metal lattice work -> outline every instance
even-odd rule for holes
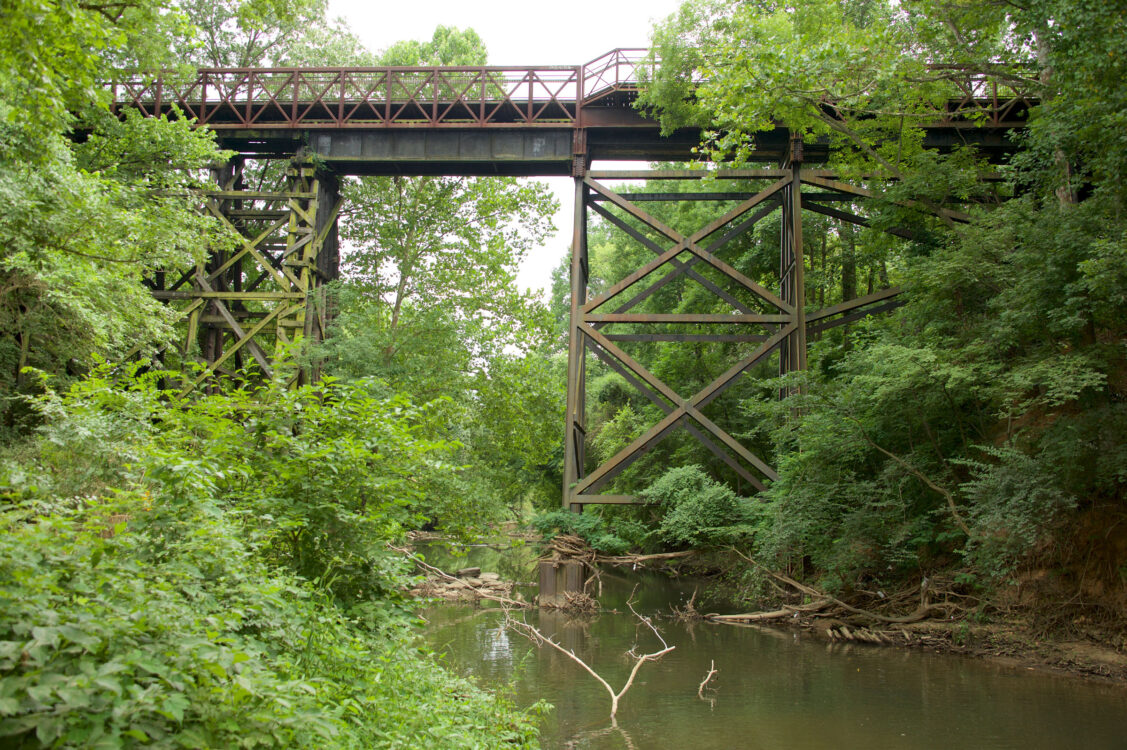
[[[200,361],[203,370],[184,381],[185,394],[216,375],[232,376],[237,372],[257,369],[262,376],[273,377],[275,365],[285,348],[297,345],[300,339],[317,340],[324,338],[329,312],[322,286],[338,274],[336,219],[340,206],[336,178],[317,173],[313,166],[298,166],[288,169],[285,188],[274,192],[246,189],[242,181],[242,164],[237,162],[215,173],[219,188],[206,195],[206,210],[240,239],[234,250],[213,252],[206,264],[177,274],[161,273],[153,282],[153,296],[179,308],[179,318],[185,325],[183,339],[174,345],[183,361]],[[316,375],[294,371],[293,380]]]
[[[261,129],[321,126],[340,128],[365,128],[375,126],[490,127],[579,125],[582,105],[600,100],[617,91],[637,89],[637,67],[645,50],[616,50],[582,66],[496,67],[248,68],[203,68],[187,79],[168,76],[128,78],[112,84],[113,99],[117,107],[132,107],[152,116],[171,113],[173,106],[213,129]]]
[[[752,487],[762,491],[764,480],[778,478],[773,468],[704,414],[702,410],[748,371],[777,353],[780,374],[806,369],[806,336],[899,306],[897,287],[885,289],[809,313],[804,295],[802,213],[809,210],[865,227],[867,219],[825,204],[873,197],[870,191],[836,180],[832,171],[801,169],[801,144],[796,142],[784,168],[772,170],[724,170],[710,173],[714,179],[764,180],[765,187],[757,192],[618,193],[602,183],[613,179],[700,180],[706,176],[702,171],[668,171],[596,172],[575,180],[575,217],[571,271],[571,305],[563,505],[574,510],[585,504],[636,503],[635,496],[599,493],[608,483],[677,428],[683,428]],[[602,464],[586,472],[585,358],[588,350],[665,414],[663,418]],[[727,370],[687,397],[657,377],[617,344],[623,342],[721,342],[750,345]],[[628,235],[656,256],[592,299],[588,299],[587,227],[591,212]],[[728,243],[751,230],[759,221],[781,208],[778,295],[728,265],[720,256]],[[732,308],[730,313],[687,314],[637,313],[630,310],[665,286],[681,277],[691,278]],[[735,206],[690,235],[674,230],[645,210],[641,204],[658,201],[738,201]],[[616,323],[661,327],[674,324],[739,326],[744,331],[736,334],[686,333],[608,333],[601,329]],[[754,302],[750,305],[695,270],[705,264]],[[945,216],[958,221],[966,217],[947,210]]]
[[[581,66],[373,67],[341,68],[201,68],[192,75],[126,76],[109,85],[115,108],[136,108],[148,116],[173,115],[174,109],[215,130],[271,130],[303,128],[359,129],[375,127],[488,128],[584,126],[607,122],[606,117],[618,112],[617,121],[638,123],[631,105],[638,86],[647,50],[618,48]],[[1033,100],[1010,82],[1004,83],[984,75],[936,65],[936,72],[947,79],[957,94],[937,116],[936,127],[1022,127]]]

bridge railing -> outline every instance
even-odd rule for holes
[[[1038,102],[1035,79],[1021,74],[1025,72],[1019,68],[1017,74],[1011,70],[1001,71],[993,75],[956,65],[930,65],[930,70],[951,84],[953,94],[936,125],[946,126],[959,122],[971,124],[981,123],[994,127],[1023,126],[1030,108]]]
[[[611,51],[585,64],[582,69],[582,86],[583,104],[589,104],[618,91],[636,91],[641,77],[640,73],[648,51],[644,48],[620,48]]]
[[[214,128],[367,127],[385,125],[420,125],[429,126],[573,124],[579,116],[582,68],[575,66],[540,67],[472,67],[292,68],[200,69],[193,77],[161,76],[154,78],[130,77],[111,84],[114,106],[137,108],[148,116],[169,113],[174,105],[186,115]]]
[[[184,76],[169,74],[155,77],[125,76],[110,85],[115,108],[132,107],[147,115],[169,114],[175,106],[187,116],[216,129],[361,128],[388,126],[467,127],[582,126],[584,106],[625,105],[624,99],[613,94],[636,92],[646,64],[647,49],[615,49],[581,66],[499,67],[242,68],[205,68]],[[951,85],[952,97],[935,124],[940,126],[984,124],[1000,127],[1021,125],[1035,98],[1023,92],[1021,75],[1005,74],[989,75],[952,66],[932,66]]]

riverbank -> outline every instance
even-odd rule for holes
[[[931,750],[941,736],[944,746],[1031,750],[1079,746],[1094,749],[1120,750],[1127,731],[1127,688],[1108,677],[1075,679],[1014,657],[1034,644],[1010,643],[999,634],[971,626],[957,643],[958,624],[923,622],[906,629],[913,643],[890,642],[879,648],[859,640],[833,639],[797,624],[731,625],[704,621],[703,612],[737,613],[736,604],[717,598],[734,590],[734,583],[692,574],[703,569],[657,561],[614,566],[599,562],[599,577],[590,582],[601,608],[592,614],[530,607],[509,614],[489,600],[476,605],[440,602],[419,611],[427,623],[420,636],[425,645],[443,653],[450,668],[508,696],[520,707],[542,700],[554,705],[539,725],[543,749],[621,750],[625,747],[786,747],[790,750],[897,748],[901,750]],[[672,650],[660,660],[644,664],[620,704],[617,724],[610,723],[607,689],[568,657],[502,626],[506,616],[515,617],[579,656],[617,691],[627,682],[633,661],[628,655],[658,651],[663,645],[632,613],[628,603],[651,620]],[[480,565],[483,571],[505,571],[510,580],[527,581],[537,553],[526,546],[515,550],[471,549],[459,555],[445,549],[426,551],[426,559],[448,572]],[[693,596],[700,610],[695,617],[685,615]],[[529,600],[535,590],[519,586]]]
[[[1091,637],[1070,637],[1058,626],[1056,634],[1026,612],[999,610],[980,600],[976,611],[935,606],[934,617],[884,616],[855,606],[852,611],[817,606],[819,591],[783,576],[782,580],[797,587],[789,595],[759,602],[757,611],[741,614],[726,603],[721,614],[710,614],[713,608],[695,603],[696,596],[659,614],[662,618],[699,619],[729,626],[767,628],[775,631],[798,632],[828,644],[837,643],[910,650],[963,656],[1021,669],[1127,685],[1127,649],[1116,645]],[[646,570],[681,582],[698,579],[702,582],[692,587],[711,603],[735,600],[738,587],[717,573],[721,566],[716,556],[680,553],[644,556],[600,556],[587,549],[574,555],[605,574]],[[526,590],[527,599],[513,589],[512,583],[533,578],[532,569],[520,570],[534,563],[536,545],[524,534],[516,538],[519,553],[489,548],[490,563],[507,569],[507,576],[487,575],[487,585],[475,592],[477,580],[460,578],[453,568],[444,580],[433,572],[414,594],[461,602],[477,599],[508,601],[524,608],[535,594]],[[1072,625],[1100,633],[1078,612]],[[549,547],[554,557],[574,546],[565,541]],[[990,612],[988,622],[976,621],[984,610]],[[914,611],[919,613],[928,599],[922,596]],[[591,588],[598,586],[599,577],[591,577]],[[516,564],[501,565],[506,556]],[[885,623],[879,620],[911,620]],[[1058,620],[1066,614],[1057,609]]]
[[[839,623],[816,622],[800,618],[794,621],[756,624],[731,622],[725,624],[786,632],[798,631],[828,643],[854,643],[868,647],[896,648],[962,656],[989,661],[1003,666],[1069,676],[1127,686],[1127,653],[1090,640],[1058,640],[1036,636],[1020,621],[983,624],[960,621],[926,621],[892,629],[850,628]],[[841,633],[844,626],[849,635]]]
[[[975,607],[950,603],[951,597],[970,598],[931,581],[932,590],[909,590],[887,596],[878,591],[880,602],[900,601],[900,611],[873,612],[868,609],[878,597],[867,592],[853,605],[783,575],[767,572],[767,576],[790,588],[777,597],[758,602],[761,606],[753,612],[729,614],[698,614],[694,608],[680,614],[725,624],[761,627],[802,632],[828,643],[838,642],[929,651],[984,659],[1014,667],[1127,685],[1127,613],[1117,619],[1105,617],[1097,623],[1088,610],[1077,608],[1069,612],[1066,602],[1029,600],[1020,608],[1006,601],[1012,593],[1004,590],[992,597],[984,593],[974,596]],[[662,567],[676,576],[698,575],[716,561],[699,558],[672,562]],[[712,595],[725,599],[725,592],[712,591]]]

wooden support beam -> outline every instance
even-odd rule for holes
[[[229,351],[232,353],[245,344],[267,377],[272,377],[273,372],[269,360],[256,342],[251,339],[232,315],[222,300],[212,299],[211,304],[225,321],[234,333],[237,339],[237,346]],[[204,292],[214,292],[207,280],[203,277],[202,273],[197,273],[196,282]]]

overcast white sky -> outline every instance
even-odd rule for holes
[[[579,65],[615,48],[648,47],[652,24],[676,11],[682,0],[472,0],[402,0],[393,3],[368,0],[329,0],[330,16],[344,18],[369,49],[381,50],[402,39],[430,39],[437,25],[473,28],[487,45],[490,65]],[[556,219],[557,234],[541,248],[531,252],[521,269],[518,280],[523,288],[548,288],[551,271],[568,249],[573,185],[569,177],[546,178],[562,207]]]

